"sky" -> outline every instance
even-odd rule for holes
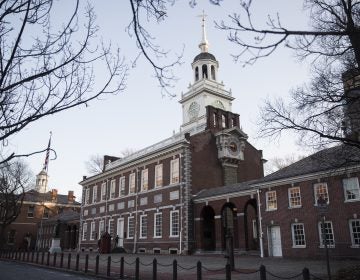
[[[43,149],[47,145],[50,131],[52,131],[52,148],[56,150],[57,158],[49,162],[49,189],[56,188],[61,193],[65,194],[70,190],[74,190],[78,201],[81,197],[81,187],[79,183],[84,175],[88,175],[84,164],[94,154],[120,156],[125,149],[139,150],[171,136],[173,131],[178,132],[182,121],[181,106],[178,102],[182,92],[186,92],[189,84],[193,82],[191,64],[194,57],[200,52],[198,45],[201,40],[201,20],[199,16],[203,9],[207,15],[207,37],[210,45],[209,52],[215,56],[219,63],[219,80],[224,82],[226,88],[231,90],[235,99],[232,106],[232,111],[240,114],[241,127],[249,136],[248,141],[263,152],[264,158],[284,157],[290,154],[304,155],[310,152],[294,144],[295,135],[286,134],[279,140],[257,139],[259,108],[266,98],[287,97],[290,91],[309,80],[308,62],[300,62],[291,51],[282,48],[269,57],[261,60],[250,66],[243,67],[242,63],[235,63],[231,54],[236,54],[239,48],[227,40],[227,32],[214,28],[214,21],[228,20],[228,15],[240,9],[239,1],[225,0],[218,7],[205,0],[197,0],[198,4],[193,9],[189,5],[189,1],[179,1],[169,8],[167,19],[159,24],[147,24],[158,45],[169,51],[168,62],[183,50],[182,64],[172,69],[178,80],[170,91],[175,97],[162,94],[149,63],[142,56],[138,60],[135,67],[131,67],[131,63],[139,53],[133,38],[129,37],[126,28],[131,19],[130,8],[128,1],[109,0],[105,1],[89,1],[94,7],[99,27],[99,39],[111,40],[112,45],[120,47],[121,53],[130,66],[125,90],[115,95],[107,95],[90,103],[88,107],[82,106],[36,121],[11,139],[8,146],[18,153]],[[256,0],[254,4],[254,23],[262,24],[268,14],[279,14],[283,24],[295,28],[302,28],[308,24],[308,19],[303,9],[303,1],[297,0]],[[43,166],[45,154],[33,156],[25,160],[34,174],[39,173]],[[61,9],[56,10],[59,18],[66,17],[72,9],[71,1],[61,1]],[[96,78],[101,82],[103,73],[100,69],[95,69]]]

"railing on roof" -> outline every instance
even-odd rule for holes
[[[224,89],[224,85],[214,81],[206,79],[202,79],[202,80],[195,82],[191,87],[189,91],[184,94],[182,94],[182,98],[190,95],[197,91],[200,88],[205,86],[206,87],[213,90],[218,92],[221,94],[229,96],[232,96],[231,90],[229,91],[228,91]]]

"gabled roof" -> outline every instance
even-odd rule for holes
[[[322,150],[296,162],[271,174],[259,179],[235,184],[233,185],[225,186],[209,189],[204,189],[202,190],[194,196],[194,201],[212,197],[233,194],[238,192],[254,190],[263,184],[268,183],[273,181],[290,179],[296,177],[312,174],[320,172],[331,171],[360,165],[360,148],[347,145],[341,145]]]
[[[46,223],[50,223],[55,222],[59,220],[61,222],[78,221],[80,220],[80,216],[79,212],[71,210],[67,210],[63,212],[50,218],[46,220],[43,221]]]
[[[51,192],[41,193],[33,189],[31,190],[26,192],[25,194],[24,201],[29,202],[53,202],[52,200],[52,196]],[[57,194],[57,198],[55,202],[54,200],[54,203],[61,204],[67,204],[77,206],[81,205],[80,203],[75,201],[72,203],[68,203],[68,197],[67,195]]]

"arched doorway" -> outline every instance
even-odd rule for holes
[[[215,213],[212,207],[210,206],[205,206],[202,210],[201,216],[202,218],[202,249],[206,251],[214,251],[215,249],[215,244],[216,240],[215,233]]]
[[[233,203],[227,202],[229,203],[225,203],[223,207],[221,212],[222,226],[222,246],[223,250],[226,250],[226,238],[230,236],[233,240],[235,240],[236,234],[235,229],[237,228],[236,213],[237,209]]]
[[[258,231],[259,233],[258,225],[257,204],[256,199],[252,199],[248,200],[244,207],[244,226],[245,242],[246,250],[258,250],[259,248],[259,236]]]

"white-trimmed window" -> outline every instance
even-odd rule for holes
[[[98,208],[94,207],[91,209],[91,214],[94,215],[96,214],[96,209]]]
[[[314,191],[315,205],[319,204],[318,203],[318,200],[321,196],[326,202],[327,200],[327,204],[329,204],[329,200],[328,191],[327,183],[316,183],[318,184],[314,184]]]
[[[119,181],[119,197],[125,196],[126,192],[125,191],[125,176],[124,176],[120,178]]]
[[[333,226],[331,221],[326,221],[323,223],[324,222],[319,222],[318,227],[319,231],[320,247],[324,247],[324,235],[325,233],[325,238],[327,241],[327,245],[331,247],[335,247],[335,241],[334,237]],[[323,229],[323,225],[324,223],[324,227]]]
[[[141,215],[140,218],[140,238],[147,238],[147,215]]]
[[[124,209],[125,207],[125,202],[119,202],[117,205],[117,209],[120,210]]]
[[[99,209],[100,214],[101,213],[104,213],[105,211],[105,206],[101,206]]]
[[[140,200],[140,204],[141,206],[149,204],[148,203],[148,198],[146,197],[142,197]]]
[[[116,182],[114,178],[112,181],[111,179],[110,188],[110,197],[111,199],[115,198],[116,184]]]
[[[170,166],[170,184],[174,184],[179,183],[179,158],[176,159],[172,160],[171,159]]]
[[[351,236],[352,246],[353,247],[359,248],[360,246],[360,219],[354,219],[349,221],[350,231]]]
[[[162,201],[162,194],[158,194],[154,195],[154,203],[161,203]]]
[[[360,200],[360,191],[358,179],[357,177],[352,177],[354,178],[349,178],[343,179],[343,184],[345,195],[345,201],[351,201]]]
[[[27,217],[29,218],[33,218],[34,217],[34,213],[35,207],[34,205],[29,205],[27,213]]]
[[[128,203],[128,208],[131,208],[135,206],[135,201],[133,200],[129,200]]]
[[[83,211],[83,216],[87,216],[88,214],[88,210],[87,209]]]
[[[88,188],[86,188],[85,193],[85,205],[89,204],[90,202],[90,189]]]
[[[296,248],[305,248],[306,246],[305,232],[303,223],[295,223],[291,225],[292,235],[293,247]]]
[[[143,171],[142,169],[141,176],[141,190],[143,191],[147,191],[148,189],[148,169],[144,169]]]
[[[266,210],[268,211],[277,210],[277,198],[276,191],[267,191],[266,194]]]
[[[170,211],[170,237],[178,237],[179,235],[179,211],[177,210],[172,210],[174,211]]]
[[[111,235],[109,236],[114,236],[114,219],[109,219],[108,224],[108,233]]]
[[[93,203],[97,202],[97,186],[96,184],[93,188],[93,192],[92,201]]]
[[[106,182],[103,182],[101,186],[101,199],[102,201],[106,200]]]
[[[162,213],[155,213],[154,216],[154,237],[157,238],[161,238],[162,236]]]
[[[135,173],[131,173],[129,176],[129,194],[134,194],[135,192]]]
[[[226,128],[226,119],[225,115],[223,115],[221,116],[222,124],[222,128]]]
[[[161,164],[159,164],[155,166],[155,187],[161,187],[163,184],[163,165]]]
[[[300,187],[293,187],[288,189],[289,205],[290,208],[294,208],[301,207],[301,198]]]
[[[95,227],[95,223],[93,220],[90,225],[90,240],[95,240],[96,232]]]
[[[50,212],[49,207],[48,209],[45,205],[43,211],[43,217],[41,218],[46,219],[50,218],[49,217]]]
[[[170,200],[175,200],[179,199],[179,190],[174,191],[170,192]]]
[[[100,220],[99,223],[99,238],[101,238],[101,235],[104,233],[105,229],[105,224],[104,220]]]
[[[83,231],[82,240],[86,240],[87,238],[87,224],[85,221],[83,224]]]
[[[129,217],[128,218],[128,236],[127,238],[129,239],[133,239],[134,237],[134,218],[135,217],[131,216]]]
[[[14,244],[15,242],[15,240],[16,230],[12,229],[8,232],[8,235],[7,244]]]

